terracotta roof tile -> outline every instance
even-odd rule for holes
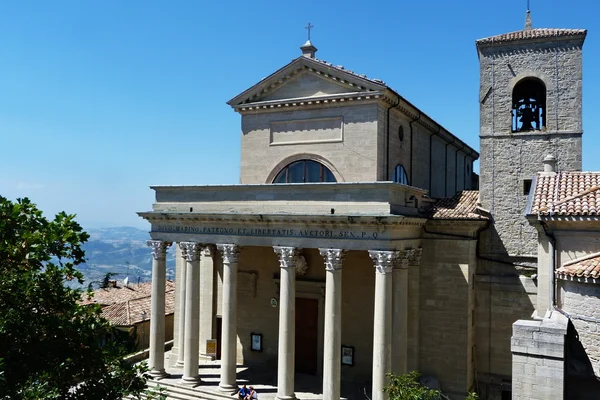
[[[581,36],[585,37],[587,30],[583,29],[562,29],[540,28],[532,29],[522,30],[498,35],[480,39],[476,41],[477,45],[483,44],[502,43],[538,39],[562,37],[572,37]]]
[[[109,305],[134,299],[149,296],[151,295],[151,281],[138,284],[129,284],[127,287],[123,286],[111,287],[104,289],[98,289],[94,291],[94,295],[89,301],[86,297],[83,301],[84,304],[94,303],[102,305]],[[167,280],[166,283],[166,291],[174,290],[174,282]]]
[[[478,211],[477,205],[479,192],[475,190],[465,190],[460,192],[452,198],[445,198],[437,200],[427,211],[428,217],[434,219],[448,219],[471,220],[485,220],[489,219],[486,215]]]
[[[536,185],[531,206],[531,214],[545,215],[574,216],[600,216],[600,172],[560,172],[562,173],[550,174],[539,173],[536,180]]]
[[[148,319],[150,317],[151,303],[151,282],[147,282],[139,285],[131,285],[128,287],[121,287],[96,290],[94,297],[90,300],[86,299],[81,302],[84,304],[100,304],[102,307],[101,313],[112,325],[121,326],[130,326],[143,321],[142,312],[146,311]],[[166,281],[165,315],[174,314],[174,305],[175,287],[174,282],[170,281]]]
[[[564,264],[563,266],[556,270],[556,274],[560,277],[568,277],[589,278],[596,279],[600,278],[600,253],[595,253]]]

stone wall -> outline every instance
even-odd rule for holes
[[[478,274],[476,276],[475,294],[476,300],[475,318],[476,324],[475,342],[476,364],[478,384],[483,398],[490,400],[500,400],[503,392],[510,391],[510,381],[512,373],[511,344],[512,325],[516,320],[530,318],[534,310],[537,294],[537,289],[534,281],[530,277],[515,275],[514,267],[509,265],[496,263],[484,260],[479,260]]]
[[[524,191],[524,180],[533,178],[537,172],[543,169],[542,159],[548,154],[554,154],[557,159],[557,170],[581,170],[581,135],[571,135],[513,134],[501,136],[481,138],[481,157],[480,193],[483,207],[491,211],[494,216],[494,222],[502,243],[492,248],[490,254],[504,254],[535,257],[537,253],[537,232],[524,217],[528,199],[528,193]]]
[[[435,377],[440,383],[442,391],[453,398],[463,398],[467,391],[474,387],[474,359],[473,355],[475,316],[474,281],[476,260],[475,255],[475,241],[438,238],[423,239],[424,247],[422,263],[419,269],[420,314],[419,319],[420,333],[418,341],[419,351],[418,368],[422,374]]]
[[[596,283],[584,283],[559,279],[557,283],[559,288],[559,305],[569,316],[578,334],[579,339],[585,350],[588,356],[596,375],[600,377],[600,333],[598,329],[600,322],[600,286]]]
[[[241,157],[240,183],[245,184],[272,183],[267,181],[269,177],[273,178],[277,171],[286,165],[288,161],[295,161],[291,157],[300,155],[300,158],[312,158],[318,156],[317,160],[322,161],[331,169],[338,181],[354,182],[377,181],[377,166],[378,144],[377,136],[378,116],[378,103],[367,103],[350,106],[321,108],[251,114],[245,114],[242,118]],[[328,133],[325,139],[321,140],[321,130],[318,124],[329,118],[337,118],[341,120],[339,139],[333,140]],[[272,128],[282,123],[286,124],[287,129],[298,132],[300,136],[290,134],[286,142],[272,143]]]
[[[557,158],[557,170],[582,170],[582,120],[581,115],[582,93],[582,42],[559,40],[553,43],[545,42],[535,42],[517,45],[499,45],[479,48],[480,68],[480,144],[481,157],[480,174],[480,189],[482,206],[492,212],[500,241],[491,248],[490,254],[501,254],[513,256],[535,256],[537,252],[537,234],[522,216],[529,198],[524,190],[525,180],[531,180],[537,172],[543,170],[542,161],[546,155],[552,154]],[[526,77],[534,77],[543,81],[546,86],[546,131],[540,132],[512,133],[512,91],[515,84]]]
[[[568,320],[555,311],[550,317],[540,321],[519,320],[513,324],[512,349],[513,356],[512,400],[552,400],[565,398],[565,346]]]
[[[430,129],[417,122],[413,124],[412,141],[409,117],[396,109],[388,110],[389,106],[382,103],[366,102],[349,106],[325,106],[312,108],[281,111],[267,111],[253,114],[247,113],[242,116],[241,166],[240,180],[242,184],[270,183],[278,171],[290,162],[304,158],[316,159],[331,169],[338,181],[357,182],[392,180],[395,167],[399,164],[403,165],[409,178],[409,184],[429,190],[433,197],[451,197],[459,190],[472,188],[470,173],[465,173],[465,161],[469,166],[468,170],[472,171],[472,160],[452,144],[452,138],[442,139]],[[401,129],[403,137],[400,141],[399,133]],[[389,160],[387,153],[389,144]],[[387,137],[389,130],[389,143]]]
[[[526,77],[534,77],[543,81],[547,91],[546,102],[547,130],[554,132],[582,132],[582,40],[573,41],[559,40],[553,42],[549,41],[514,45],[498,45],[479,48],[480,72],[480,115],[481,135],[486,136],[498,133],[511,133],[512,89],[517,82]]]

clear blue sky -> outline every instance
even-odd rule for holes
[[[311,34],[320,58],[384,81],[469,144],[478,149],[478,61],[474,40],[523,28],[527,0],[433,0],[417,2],[393,1],[153,1],[149,0],[51,1],[3,0],[0,6],[0,194],[12,198],[28,196],[48,214],[63,210],[76,214],[84,227],[131,225],[144,228],[149,226],[134,213],[151,209],[153,194],[148,185],[221,184],[238,183],[240,118],[225,102],[298,56],[307,31],[303,28],[310,20],[315,26]],[[597,20],[600,7],[597,0],[532,0],[533,27],[585,28],[589,30],[584,50],[584,170],[600,170],[600,112],[600,69],[600,28]]]

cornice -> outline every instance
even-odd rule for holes
[[[296,108],[335,105],[346,105],[351,102],[382,101],[389,104],[393,103],[392,99],[388,94],[383,91],[371,91],[369,92],[353,92],[331,95],[289,99],[274,100],[250,103],[245,103],[233,106],[236,111],[243,114],[251,112],[275,110],[279,111],[286,108],[292,109]]]

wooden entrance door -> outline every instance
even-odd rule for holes
[[[307,298],[296,298],[295,341],[295,372],[299,373],[316,374],[317,370],[318,350],[318,300]]]

